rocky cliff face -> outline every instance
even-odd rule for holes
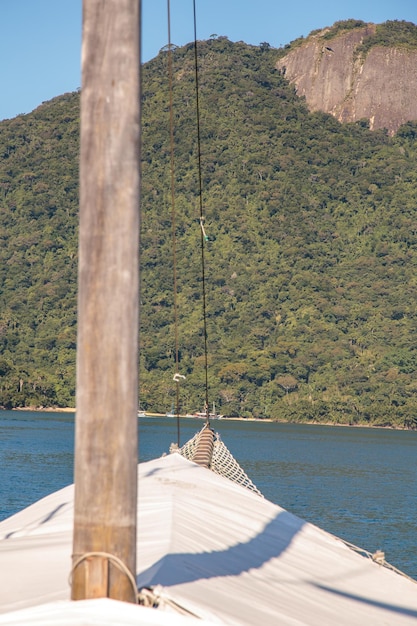
[[[403,48],[376,46],[371,48],[364,57],[354,53],[356,49],[366,37],[374,33],[375,25],[369,24],[363,27],[349,31],[329,39],[322,38],[328,30],[310,36],[303,44],[291,51],[277,63],[277,68],[284,72],[289,81],[295,84],[298,95],[305,97],[310,110],[321,110],[334,115],[340,122],[351,122],[364,118],[369,119],[370,129],[387,128],[390,134],[394,134],[401,124],[417,119],[417,51]]]

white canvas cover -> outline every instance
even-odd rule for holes
[[[5,626],[128,626],[214,626],[211,622],[203,621],[193,617],[159,611],[149,608],[105,598],[100,599],[79,601],[75,602],[68,601],[58,601],[0,615],[0,625]]]
[[[139,465],[138,548],[137,577],[138,587],[153,587],[161,602],[159,612],[182,607],[188,612],[209,622],[228,624],[261,625],[355,626],[416,624],[417,615],[417,584],[352,551],[343,542],[240,486],[183,458],[177,453]],[[49,496],[0,524],[0,613],[70,598],[69,579],[72,544],[73,488],[70,486]],[[0,624],[7,624],[7,615],[2,615]]]

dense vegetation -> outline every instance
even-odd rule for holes
[[[414,23],[403,20],[391,20],[380,24],[376,24],[374,32],[366,35],[361,43],[355,50],[355,57],[365,57],[369,50],[376,46],[403,48],[414,51],[417,47],[417,29]],[[325,29],[318,29],[311,32],[308,37],[321,35],[324,40],[331,40],[349,31],[356,29],[362,29],[366,27],[367,23],[361,20],[350,19],[335,22],[332,26]],[[279,55],[287,54],[290,49],[293,49],[302,45],[308,40],[303,37],[299,37],[278,51]]]
[[[404,48],[410,50],[415,50],[417,47],[417,28],[412,22],[394,20],[385,22],[385,23],[376,25],[375,33],[365,38],[361,45],[357,49],[356,53],[361,56],[365,56],[370,49],[375,46],[391,47],[392,46]]]
[[[416,178],[417,124],[410,122],[392,139],[384,131],[371,132],[366,122],[343,126],[327,114],[310,113],[283,76],[273,68],[278,53],[265,44],[255,48],[220,37],[199,44],[200,111],[203,202],[208,242],[205,246],[210,399],[223,414],[328,422],[413,425],[417,414],[416,387],[417,354],[415,305],[417,286]],[[45,104],[31,114],[0,123],[0,377],[0,403],[4,406],[74,406],[76,318],[78,94],[68,94]],[[140,386],[141,408],[164,412],[174,403],[173,246],[171,219],[167,52],[162,52],[143,68],[143,183],[141,245],[142,264]],[[204,399],[204,372],[194,59],[192,45],[173,50],[175,189],[180,360],[182,411],[200,410]]]
[[[314,36],[321,34],[322,38],[326,40],[334,38],[348,31],[353,30],[358,28],[362,28],[366,26],[366,22],[361,20],[349,19],[347,20],[337,21],[330,27],[313,30],[309,35],[307,39]],[[288,49],[293,49],[305,43],[306,39],[302,36],[287,44],[284,48],[285,54],[288,53]]]
[[[56,99],[40,107],[33,113],[0,123],[0,366],[0,403],[6,407],[28,405],[74,405],[74,371],[76,340],[76,292],[78,173],[79,117],[79,94],[69,94]]]

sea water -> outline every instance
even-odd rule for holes
[[[265,497],[306,520],[370,552],[383,549],[387,561],[417,580],[417,552],[414,545],[417,532],[417,432],[380,429],[238,421],[223,419],[211,423],[236,459]],[[0,411],[0,521],[35,501],[73,482],[74,413]],[[139,457],[142,462],[168,452],[170,444],[178,440],[178,426],[175,418],[139,418]],[[180,419],[179,429],[181,446],[202,427],[202,419]]]

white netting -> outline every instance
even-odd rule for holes
[[[253,483],[234,458],[226,446],[221,440],[219,434],[213,431],[214,445],[210,468],[212,471],[231,480],[236,483],[245,487],[262,497],[264,496]],[[178,452],[187,459],[193,461],[199,442],[201,434],[206,428],[205,426],[201,431],[197,432],[193,437],[180,448],[176,444],[172,444],[170,448],[170,452]]]

